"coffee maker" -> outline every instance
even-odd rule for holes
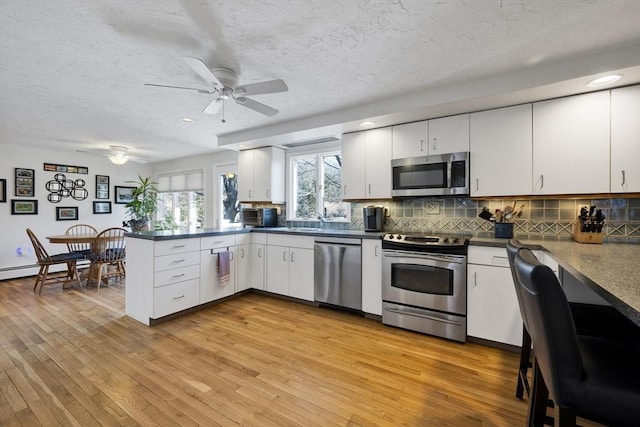
[[[384,223],[384,214],[385,208],[378,206],[368,206],[363,208],[363,213],[364,231],[382,231]]]

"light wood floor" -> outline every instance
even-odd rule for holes
[[[526,402],[513,397],[518,355],[472,343],[462,344],[385,326],[374,320],[252,293],[153,327],[147,327],[125,316],[123,286],[64,291],[58,286],[45,287],[40,297],[32,292],[33,278],[0,282],[0,425],[51,426],[140,425],[363,426],[516,426],[525,424]]]

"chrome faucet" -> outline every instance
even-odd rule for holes
[[[321,222],[322,227],[323,229],[326,223],[326,219],[322,214],[318,214],[317,217]]]

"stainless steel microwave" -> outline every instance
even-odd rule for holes
[[[425,156],[391,160],[392,176],[392,197],[448,196],[459,195],[469,195],[469,152],[459,152],[439,155]]]
[[[240,212],[241,222],[243,226],[264,227],[275,227],[277,224],[277,208],[243,208]]]

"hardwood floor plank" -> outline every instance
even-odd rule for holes
[[[0,282],[0,404],[0,425],[95,425],[132,426],[136,425],[233,426],[499,426],[524,425],[527,403],[513,397],[519,355],[472,343],[462,344],[382,325],[379,321],[253,293],[247,294],[150,328],[124,316],[124,284],[117,284],[96,292],[94,288],[64,290],[54,286],[45,288],[40,296],[32,292],[32,278]]]

